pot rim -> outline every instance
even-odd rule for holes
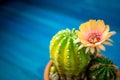
[[[44,80],[49,80],[49,74],[50,68],[52,65],[52,61],[50,60],[46,66],[46,67],[44,71]]]

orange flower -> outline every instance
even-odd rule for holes
[[[98,21],[94,20],[89,20],[88,22],[81,24],[79,28],[80,30],[81,31],[76,31],[76,32],[78,36],[78,40],[76,40],[81,42],[81,44],[79,48],[80,49],[83,47],[87,47],[86,50],[86,54],[90,49],[91,54],[92,53],[96,52],[94,51],[97,50],[97,52],[100,52],[100,50],[105,50],[105,46],[104,48],[103,44],[109,45],[113,45],[111,44],[112,40],[110,39],[109,39],[112,35],[116,33],[117,32],[111,31],[113,32],[109,32],[110,28],[109,29],[109,25],[105,25],[103,20],[96,20]]]

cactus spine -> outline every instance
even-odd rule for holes
[[[76,30],[69,31],[71,30],[67,29],[65,30],[59,31],[52,39],[50,45],[50,57],[59,74],[60,76],[64,76],[63,75],[67,77],[69,79],[74,76],[77,76],[86,69],[87,66],[90,61],[90,53],[85,54],[85,48],[83,48],[79,50],[78,49],[78,48],[80,44],[79,42],[78,44],[74,43],[74,42],[77,37],[75,31]]]
[[[116,73],[118,69],[117,66],[114,65],[112,61],[107,58],[102,56],[103,57],[97,57],[90,62],[90,66],[88,72],[89,70],[88,74],[89,73],[88,75],[90,79],[91,80],[116,80],[117,73],[116,75]]]

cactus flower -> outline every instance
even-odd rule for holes
[[[104,50],[105,52],[105,48],[103,44],[109,45],[109,46],[113,44],[111,44],[112,40],[108,38],[112,37],[111,36],[115,34],[115,33],[114,31],[110,32],[108,31],[110,30],[109,25],[105,25],[103,20],[96,20],[98,21],[94,20],[89,20],[89,21],[84,23],[80,25],[79,30],[80,28],[80,31],[76,31],[77,36],[78,34],[78,39],[75,41],[80,42],[83,44],[80,46],[79,47],[80,50],[82,47],[87,47],[86,50],[86,54],[89,50],[93,55],[95,52],[95,51],[100,52],[100,50]]]

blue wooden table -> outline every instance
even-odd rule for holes
[[[102,19],[106,22],[105,23],[110,25],[111,27],[111,31],[116,31],[117,33],[116,35],[112,37],[112,38],[114,42],[112,47],[110,47],[106,46],[106,51],[101,53],[114,61],[114,63],[120,67],[120,15],[120,4],[119,6],[120,1],[109,0],[109,2],[108,2],[104,0],[97,1],[99,0],[65,0],[67,1],[61,0],[42,0],[44,1],[36,0],[37,1],[31,0],[27,0],[23,1],[19,0],[11,0],[13,1],[8,1],[1,4],[0,7],[0,80],[43,80],[43,77],[44,69],[46,65],[50,59],[49,56],[49,43],[53,35],[60,30],[68,28],[72,29],[73,28],[78,29],[78,26],[82,23],[89,20],[90,19]]]

